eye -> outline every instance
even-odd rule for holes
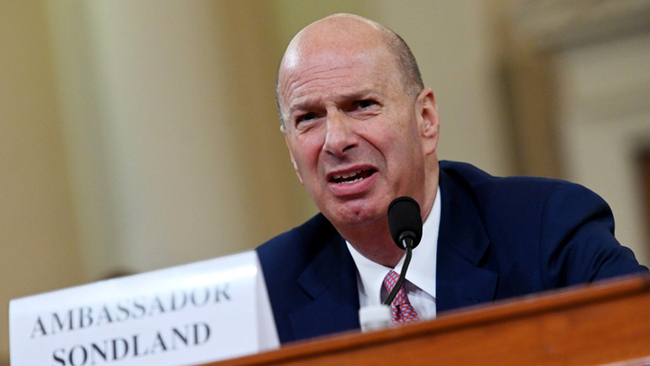
[[[298,116],[296,119],[296,124],[298,124],[301,122],[306,122],[314,119],[318,116],[314,113],[310,112]]]
[[[355,108],[360,109],[365,109],[369,108],[378,104],[376,101],[369,99],[365,100],[363,100],[355,101],[354,104]]]

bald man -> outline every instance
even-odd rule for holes
[[[358,308],[378,304],[387,296],[386,277],[393,271],[400,273],[405,253],[393,243],[388,228],[387,207],[395,197],[410,196],[419,203],[424,224],[422,242],[415,250],[404,286],[405,298],[416,319],[429,319],[449,309],[647,270],[638,264],[631,250],[619,245],[613,235],[613,218],[607,205],[597,195],[580,186],[561,181],[526,178],[495,178],[467,164],[437,161],[436,152],[439,134],[438,111],[433,91],[423,86],[417,64],[406,43],[396,34],[376,22],[350,14],[336,14],[314,22],[297,34],[288,46],[278,72],[277,98],[284,135],[297,176],[321,212],[308,222],[265,243],[257,249],[263,269],[280,339],[282,343],[358,328]]]

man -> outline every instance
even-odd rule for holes
[[[358,308],[379,303],[389,292],[384,283],[392,268],[399,274],[405,253],[392,242],[387,223],[387,207],[395,197],[410,196],[419,203],[424,224],[422,242],[415,250],[404,287],[408,305],[417,319],[426,319],[451,309],[645,270],[628,249],[619,245],[613,237],[613,220],[608,207],[598,196],[582,187],[565,182],[526,178],[495,178],[467,164],[437,161],[436,153],[439,131],[438,113],[433,91],[423,86],[417,65],[407,45],[395,33],[376,23],[354,15],[337,14],[312,23],[295,36],[288,47],[279,68],[277,98],[285,138],[296,173],[321,213],[306,223],[267,242],[258,248],[281,343],[358,328]]]

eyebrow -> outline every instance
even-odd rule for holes
[[[342,93],[334,98],[336,102],[353,100],[364,99],[371,97],[379,99],[379,97],[377,93],[368,88],[368,89],[359,90],[347,93]],[[311,98],[310,96],[306,96],[303,100],[289,107],[289,111],[292,113],[296,111],[302,111],[311,109],[318,104],[317,100],[320,98]]]

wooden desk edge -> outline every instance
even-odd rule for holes
[[[633,296],[650,292],[650,275],[637,275],[620,279],[607,280],[592,284],[576,286],[546,293],[529,295],[519,298],[452,311],[432,320],[374,332],[364,333],[353,331],[287,345],[277,350],[206,364],[202,366],[226,366],[271,364],[283,361],[309,358],[325,353],[342,352],[347,350],[368,347],[387,342],[402,341],[427,334],[443,333],[451,329],[457,329],[543,313],[578,307],[587,303],[607,302],[617,298]]]

